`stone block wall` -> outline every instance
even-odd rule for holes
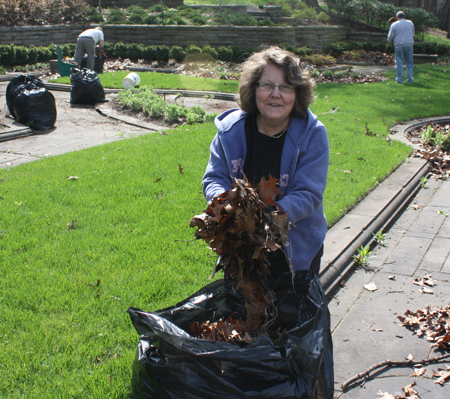
[[[127,8],[133,5],[138,5],[143,8],[146,9],[155,5],[159,5],[161,4],[160,0],[142,0],[138,1],[134,0],[85,0],[91,7],[98,7],[100,3],[102,8]],[[175,8],[183,5],[183,0],[164,0],[163,4],[170,8]]]
[[[274,45],[286,43],[296,47],[306,46],[319,53],[326,43],[339,41],[354,40],[357,35],[358,41],[373,41],[377,38],[385,40],[385,33],[378,37],[372,34],[348,32],[347,28],[337,26],[258,27],[214,26],[168,26],[146,25],[103,25],[103,30],[106,42],[140,43],[145,46],[152,45],[166,45],[170,47],[174,45],[185,47],[190,44],[194,44],[200,47],[207,45],[217,48],[223,46],[238,46],[248,50],[263,45]],[[16,27],[0,27],[0,44],[11,44],[27,46],[47,46],[51,44],[60,44],[75,43],[79,34],[84,30],[95,26],[71,25],[56,25],[52,26]],[[367,38],[361,39],[364,35],[368,35]]]

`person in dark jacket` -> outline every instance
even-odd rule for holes
[[[292,53],[276,47],[271,47],[252,55],[244,64],[239,85],[240,109],[229,110],[216,118],[215,123],[218,131],[211,144],[209,161],[202,182],[205,197],[209,200],[230,189],[233,177],[241,179],[244,175],[255,188],[264,176],[268,180],[270,175],[277,178],[281,192],[276,202],[278,207],[287,213],[291,226],[284,248],[269,254],[269,270],[271,274],[310,269],[319,274],[327,223],[323,209],[323,195],[326,187],[329,157],[329,148],[326,128],[308,108],[312,102],[314,82],[309,73],[301,68],[300,59]]]

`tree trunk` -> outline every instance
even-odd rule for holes
[[[450,0],[446,0],[446,1],[440,13],[440,15],[438,15],[439,21],[439,26],[438,24],[439,29],[441,29],[447,31],[447,37],[450,37]]]
[[[311,7],[317,10],[321,10],[321,9],[318,3],[318,0],[303,0],[304,3],[310,7]]]

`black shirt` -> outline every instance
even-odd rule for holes
[[[247,152],[243,172],[254,189],[258,186],[263,176],[268,180],[270,175],[278,179],[277,185],[279,185],[280,173],[280,168],[284,143],[286,135],[286,129],[275,136],[269,136],[259,132],[257,127],[256,116],[250,116],[246,118],[245,131],[247,147]],[[269,271],[272,275],[290,270],[284,251],[280,249],[274,252],[268,252]]]

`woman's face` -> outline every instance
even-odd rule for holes
[[[262,122],[272,126],[275,125],[286,126],[289,120],[289,116],[295,104],[296,96],[295,92],[281,92],[279,87],[275,86],[273,90],[267,90],[256,87],[256,105],[259,111]],[[278,85],[286,84],[284,77],[284,70],[273,64],[269,63],[264,67],[263,72],[259,80],[261,82],[272,83]]]

